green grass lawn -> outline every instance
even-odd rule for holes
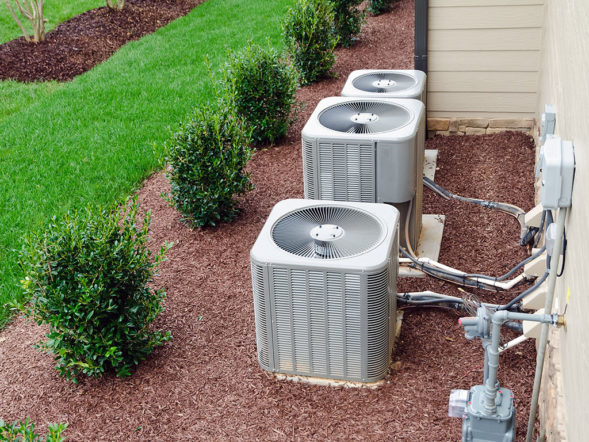
[[[61,85],[56,82],[24,83],[20,83],[13,81],[0,81],[0,103],[3,103],[0,107],[0,122],[8,116],[24,109],[56,91]]]
[[[274,46],[281,47],[280,23],[287,8],[295,0],[208,0],[189,14],[141,40],[127,44],[109,60],[69,83],[35,90],[33,85],[28,91],[34,102],[0,121],[0,306],[20,296],[17,250],[21,247],[23,235],[39,227],[54,215],[92,203],[109,203],[132,192],[157,165],[152,144],[161,144],[195,106],[210,99],[212,92],[204,60],[207,56],[215,71],[224,61],[227,49],[236,49],[246,45],[248,38],[262,44],[268,37]],[[0,323],[10,317],[7,309],[0,309]]]
[[[105,5],[105,0],[47,0],[44,6],[44,15],[47,20],[46,27],[47,32],[55,27],[62,22],[85,11]],[[0,44],[11,40],[21,36],[23,34],[10,14],[4,0],[0,2]],[[25,28],[32,33],[29,23],[18,12],[14,1],[10,0],[14,9]]]

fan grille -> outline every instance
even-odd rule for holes
[[[408,89],[416,85],[417,81],[409,75],[391,72],[375,72],[361,75],[356,78],[352,81],[352,85],[357,89],[367,92],[380,93],[390,93]]]
[[[408,124],[412,118],[410,112],[400,105],[391,103],[375,101],[351,101],[334,105],[322,111],[318,117],[320,124],[329,129],[340,132],[358,134],[374,134],[388,132],[396,130]]]
[[[365,252],[377,246],[384,236],[385,228],[377,218],[359,209],[339,206],[326,205],[320,206],[308,207],[296,210],[277,221],[272,230],[272,237],[276,245],[282,249],[297,256],[318,259],[332,259],[352,257]],[[332,241],[319,243],[310,235],[319,225],[330,225],[340,227],[346,233]]]

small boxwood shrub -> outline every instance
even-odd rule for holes
[[[149,326],[162,310],[165,293],[163,289],[153,290],[148,286],[169,245],[164,245],[155,257],[147,246],[150,213],[146,215],[141,226],[136,223],[138,205],[135,199],[107,209],[87,208],[85,212],[69,212],[61,219],[54,218],[43,232],[28,237],[19,259],[25,276],[21,284],[30,301],[24,312],[39,323],[49,324],[48,339],[39,346],[55,355],[56,367],[61,375],[76,382],[76,377],[81,374],[96,377],[111,369],[119,376],[129,376],[130,369],[148,356],[155,347],[170,339],[170,332],[152,331]]]
[[[345,47],[349,47],[354,42],[354,38],[360,33],[364,18],[364,12],[357,7],[364,1],[362,0],[329,0],[332,4],[334,13],[334,24],[335,32],[339,37],[339,44]]]
[[[241,50],[229,54],[229,59],[224,68],[224,78],[226,93],[232,100],[238,117],[252,129],[252,141],[256,144],[272,143],[285,135],[291,121],[291,113],[296,102],[297,76],[295,69],[281,58],[278,52],[269,46],[267,49],[249,42],[247,46]]]
[[[373,15],[379,15],[386,12],[390,11],[398,0],[369,0],[367,8],[369,12]]]
[[[162,159],[169,164],[167,175],[171,185],[171,203],[183,214],[183,219],[195,227],[214,226],[219,223],[231,221],[237,215],[236,197],[244,194],[253,188],[250,177],[245,168],[253,153],[249,145],[251,141],[251,132],[235,115],[231,107],[221,103],[217,110],[205,108],[197,108],[189,120],[164,146]]]
[[[35,424],[27,418],[23,421],[16,421],[11,424],[7,423],[0,419],[0,441],[46,442],[62,442],[66,439],[61,435],[67,427],[68,423],[61,423],[57,424],[51,423],[48,424],[48,433],[45,438],[35,432]]]
[[[310,84],[320,79],[329,73],[335,61],[334,49],[338,41],[338,37],[334,34],[334,15],[331,3],[326,0],[298,0],[293,7],[289,10],[283,23],[283,33],[287,50],[295,67],[299,73],[301,84]]]

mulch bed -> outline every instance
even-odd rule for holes
[[[12,79],[25,82],[54,80],[61,81],[68,81],[106,60],[128,41],[137,40],[178,18],[186,14],[205,0],[127,0],[123,11],[115,11],[105,7],[90,10],[63,23],[53,30],[47,33],[45,42],[29,43],[22,37],[0,45],[0,80]]]
[[[64,421],[70,424],[65,436],[72,440],[131,440],[254,439],[272,440],[343,439],[436,441],[460,440],[461,420],[446,417],[449,390],[483,383],[483,353],[480,343],[465,340],[456,311],[407,308],[387,384],[376,390],[332,388],[278,381],[260,368],[257,361],[250,271],[249,251],[274,204],[283,199],[303,197],[300,131],[319,99],[339,93],[348,74],[356,68],[413,68],[413,0],[402,0],[393,13],[369,19],[359,42],[350,49],[340,49],[335,69],[338,77],[301,89],[298,96],[307,105],[281,145],[257,151],[249,166],[256,189],[241,199],[242,214],[232,223],[203,230],[191,230],[180,222],[180,215],[159,196],[170,188],[163,174],[153,174],[138,193],[142,209],[152,211],[151,242],[154,250],[166,240],[174,243],[155,283],[167,289],[166,311],[156,321],[159,328],[173,331],[174,339],[158,350],[126,380],[109,375],[99,380],[82,380],[78,386],[58,377],[50,357],[32,348],[46,330],[20,318],[0,334],[0,417],[9,420],[30,418],[44,428],[47,422]],[[529,136],[511,132],[493,135],[438,137],[428,141],[426,147],[439,149],[437,182],[455,193],[513,203],[528,211],[534,202],[534,144]],[[442,199],[425,189],[423,212],[447,215],[440,261],[468,271],[500,275],[528,255],[518,246],[519,224],[511,217],[476,206]],[[500,382],[515,391],[518,417],[518,441],[524,436],[534,373],[535,351],[533,341],[528,341],[500,356]],[[460,296],[455,286],[431,278],[399,280],[398,291],[430,290]],[[524,288],[511,293],[475,292],[487,302],[503,302]]]

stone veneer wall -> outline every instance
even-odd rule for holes
[[[432,137],[436,135],[475,135],[496,133],[506,131],[519,131],[531,135],[535,135],[535,119],[497,119],[475,118],[427,118],[428,137]]]
[[[550,328],[545,362],[543,372],[541,389],[539,399],[539,416],[542,440],[548,442],[563,442],[567,441],[567,433],[565,423],[565,417],[563,385],[559,330]]]

